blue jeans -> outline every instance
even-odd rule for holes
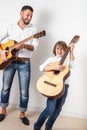
[[[30,61],[21,62],[17,62],[15,61],[11,63],[7,68],[3,70],[3,84],[1,94],[1,106],[3,107],[7,107],[9,103],[9,100],[10,92],[13,80],[16,70],[17,70],[18,74],[19,81],[20,97],[20,110],[21,112],[25,112],[27,108],[29,97],[29,91],[30,75],[31,72],[30,67]]]
[[[37,121],[34,125],[34,129],[40,129],[44,123],[46,121],[46,125],[45,125],[47,129],[51,129],[52,128],[54,123],[56,120],[62,109],[62,107],[65,102],[66,96],[67,98],[68,89],[69,85],[67,84],[65,84],[65,90],[64,94],[61,98],[57,99],[52,99],[48,98],[47,101],[46,107],[42,112],[39,117]],[[46,120],[47,119],[47,122]]]

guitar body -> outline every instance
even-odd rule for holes
[[[17,56],[16,58],[16,55],[15,55],[18,50],[17,48],[16,50],[16,47],[22,45],[28,41],[34,38],[39,38],[45,36],[46,34],[45,30],[42,31],[31,36],[26,38],[23,40],[17,43],[16,41],[12,40],[10,40],[6,43],[2,44],[0,44],[0,48],[3,50],[7,50],[6,54],[7,60],[8,61],[3,62],[2,59],[1,55],[0,57],[0,70],[1,70],[7,67],[12,61],[16,60]],[[16,44],[14,43],[16,42]]]
[[[15,49],[14,49],[11,51],[6,52],[7,61],[3,62],[1,56],[0,57],[0,70],[1,70],[7,67],[10,63],[16,59],[16,57],[15,53],[16,53]],[[13,46],[15,41],[13,40],[9,40],[9,41],[3,44],[0,44],[0,48],[3,50],[7,50],[12,46]]]
[[[56,98],[58,98],[62,96],[64,92],[65,88],[64,87],[64,83],[65,79],[69,76],[70,72],[69,67],[67,65],[63,64],[65,67],[65,69],[59,72],[55,73],[53,72],[55,71],[46,72],[42,77],[41,76],[37,82],[37,88],[40,93],[47,97]],[[50,64],[50,66],[54,66],[58,64],[58,62],[54,62]]]
[[[64,93],[65,88],[64,87],[64,82],[70,74],[70,70],[68,66],[69,65],[63,64],[65,60],[65,59],[68,54],[70,50],[70,48],[69,46],[66,50],[59,63],[58,62],[54,62],[49,65],[51,68],[51,65],[54,69],[55,67],[55,66],[59,64],[65,66],[63,70],[61,71],[53,71],[47,72],[38,80],[36,86],[37,84],[37,88],[40,93],[47,97],[54,98],[60,98]],[[72,39],[70,43],[71,45],[71,43],[75,43],[79,40],[80,36],[79,35],[75,35]]]

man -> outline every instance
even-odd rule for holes
[[[32,54],[37,47],[38,45],[38,39],[34,38],[26,42],[20,46],[21,45],[17,45],[16,48],[18,50],[17,54],[16,52],[17,60],[10,63],[3,71],[3,84],[1,94],[1,107],[2,107],[0,115],[0,122],[4,120],[6,116],[6,108],[9,104],[9,97],[12,84],[14,75],[17,69],[18,73],[19,82],[20,94],[20,108],[19,106],[20,112],[20,116],[19,116],[22,121],[25,125],[29,125],[29,121],[27,117],[26,118],[25,113],[27,109],[29,97],[29,91],[30,75],[31,71],[30,66],[30,59],[32,56]],[[22,7],[20,14],[20,18],[17,23],[10,25],[10,26],[6,31],[6,33],[0,36],[0,41],[5,38],[8,37],[8,39],[12,39],[17,42],[19,42],[36,33],[36,27],[29,22],[31,21],[33,14],[33,8],[30,6],[26,5]],[[7,60],[7,58],[5,54],[6,51],[0,48],[0,53],[3,62]]]

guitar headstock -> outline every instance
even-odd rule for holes
[[[33,35],[34,38],[37,38],[42,37],[46,35],[46,31],[44,30],[40,32]]]
[[[72,38],[71,43],[75,43],[79,40],[80,36],[78,35],[76,35]]]

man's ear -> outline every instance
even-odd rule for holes
[[[20,15],[23,15],[23,11],[22,12],[21,10]]]

